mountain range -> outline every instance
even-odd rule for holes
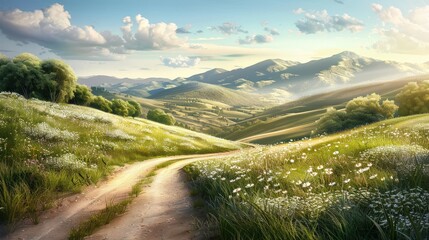
[[[209,99],[215,96],[218,101],[222,102],[222,90],[229,96],[235,95],[233,98],[227,97],[228,104],[247,104],[246,102],[238,99],[245,99],[251,94],[252,98],[264,101],[284,102],[299,97],[365,83],[383,81],[429,73],[429,64],[413,64],[379,60],[360,56],[352,52],[342,52],[329,57],[303,63],[278,59],[269,59],[244,68],[240,68],[229,71],[221,68],[217,68],[185,78],[178,78],[173,80],[162,78],[136,79],[122,79],[105,76],[96,76],[78,79],[80,83],[90,86],[101,86],[112,92],[123,93],[139,97],[152,98],[171,98],[187,96]],[[211,89],[217,93],[209,94]],[[250,105],[255,101],[247,101]]]

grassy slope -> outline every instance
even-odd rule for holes
[[[208,226],[224,239],[426,239],[429,235],[429,157],[429,114],[424,114],[388,120],[345,132],[309,140],[263,148],[246,150],[236,156],[197,163],[186,168],[194,180],[195,192],[199,192],[209,203],[207,207],[210,213]]]
[[[203,83],[196,82],[192,82],[177,87],[165,90],[151,97],[155,99],[189,98],[204,99],[215,101],[227,104],[233,106],[259,106],[265,104],[260,101],[258,95],[251,94],[214,85]]]
[[[265,144],[274,143],[291,139],[295,139],[309,136],[311,132],[315,127],[315,121],[319,119],[325,112],[327,107],[333,106],[338,109],[344,108],[345,104],[350,100],[356,97],[374,93],[380,94],[384,98],[394,99],[394,97],[407,82],[414,81],[421,81],[429,78],[429,76],[404,78],[399,80],[358,86],[310,96],[269,109],[255,116],[237,124],[238,125],[249,125],[240,130],[220,135],[226,138],[234,140],[243,139],[244,141]]]
[[[38,212],[48,206],[57,194],[79,191],[82,186],[94,183],[110,173],[114,166],[133,161],[143,160],[150,157],[172,155],[226,151],[239,148],[238,144],[206,135],[175,127],[164,125],[138,118],[134,119],[121,117],[85,107],[70,105],[61,105],[35,100],[27,100],[0,94],[0,222],[13,222],[23,217],[32,216],[36,222]]]

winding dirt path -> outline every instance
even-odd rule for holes
[[[184,174],[180,169],[186,165],[195,161],[212,159],[231,154],[232,153],[224,153],[216,156],[187,159],[173,164],[158,171],[151,185],[143,190],[144,192],[133,202],[124,215],[114,220],[109,224],[100,229],[91,236],[87,238],[91,240],[106,239],[172,239],[176,240],[187,239],[201,239],[201,236],[194,230],[195,212],[193,208],[189,190],[187,187]]]
[[[113,174],[105,181],[101,182],[96,186],[87,187],[81,194],[72,195],[61,200],[59,207],[50,210],[40,216],[40,223],[36,225],[29,222],[25,222],[19,225],[15,231],[5,236],[0,235],[0,239],[23,240],[29,239],[33,240],[44,239],[48,240],[67,239],[70,230],[81,222],[87,219],[94,213],[105,208],[106,203],[115,203],[127,197],[133,185],[146,175],[157,165],[170,160],[193,159],[213,157],[225,155],[230,153],[215,153],[211,154],[204,154],[176,156],[152,159],[134,163],[121,168]],[[174,186],[170,189],[171,193],[186,192],[186,188],[175,188],[178,186]],[[177,177],[176,172],[160,174],[166,179]],[[152,201],[160,201],[160,198],[150,198],[145,201],[145,205],[154,203],[156,207],[158,203]],[[152,185],[159,184],[160,179],[158,176]],[[162,183],[158,188],[165,188]],[[134,202],[140,202],[138,197]],[[137,204],[132,203],[133,208]],[[124,239],[122,238],[111,238],[114,239]],[[173,166],[182,166],[176,164]]]

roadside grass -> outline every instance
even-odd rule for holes
[[[325,137],[275,146],[269,146],[246,150],[235,156],[194,163],[184,168],[192,180],[194,190],[204,199],[207,211],[206,226],[217,237],[223,239],[396,239],[427,239],[429,235],[429,115],[417,115],[404,118],[399,118],[386,121]]]
[[[92,234],[98,229],[103,226],[108,224],[114,219],[122,214],[126,211],[128,206],[142,192],[143,187],[149,185],[152,181],[154,176],[156,176],[156,172],[161,169],[169,166],[172,164],[185,159],[181,159],[179,160],[172,160],[166,161],[157,165],[145,176],[142,179],[132,186],[127,198],[117,203],[112,203],[106,204],[106,208],[100,211],[93,215],[87,220],[81,223],[70,231],[69,238],[71,240],[80,240]]]
[[[31,218],[34,223],[38,223],[38,217],[42,211],[54,205],[56,199],[63,194],[80,192],[83,187],[96,183],[107,176],[118,166],[135,161],[140,161],[150,158],[162,156],[218,152],[241,148],[239,144],[176,127],[168,126],[137,118],[125,118],[110,114],[86,107],[63,104],[58,104],[36,100],[27,100],[13,93],[0,93],[0,224],[6,224],[12,230],[16,222],[26,218]]]

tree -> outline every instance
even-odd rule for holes
[[[396,96],[396,100],[399,106],[399,115],[404,116],[415,114],[429,113],[429,79],[419,83],[415,82],[411,82],[404,86],[400,92]]]
[[[129,116],[136,117],[140,117],[142,114],[142,109],[140,104],[133,100],[129,100],[131,101],[128,101],[129,106],[130,104],[129,111]],[[131,109],[132,106],[132,110],[133,109],[131,113],[130,109]]]
[[[348,102],[344,111],[338,111],[333,108],[329,108],[326,113],[317,121],[317,133],[330,133],[339,131],[379,121],[390,118],[393,118],[398,108],[393,101],[387,100],[381,102],[381,97],[376,94],[372,94],[365,97],[358,97]]]
[[[10,59],[6,56],[4,54],[0,53],[0,67],[3,65],[5,65],[10,62]]]
[[[3,91],[17,92],[27,98],[34,97],[41,97],[40,91],[43,87],[43,85],[46,81],[45,77],[40,71],[39,67],[29,63],[25,64],[25,63],[21,61],[15,62],[10,62],[0,67],[0,90]]]
[[[44,94],[49,96],[50,100],[54,102],[69,102],[73,98],[76,87],[77,78],[74,73],[70,66],[61,61],[57,60],[48,60],[41,63],[42,70],[46,75],[48,80],[44,90]]]
[[[112,111],[112,102],[111,102],[103,97],[101,96],[95,96],[91,101],[89,105],[90,105],[90,107],[98,109],[105,112],[111,113]]]
[[[41,64],[41,60],[36,56],[32,54],[28,53],[22,53],[14,57],[13,62],[16,63],[22,63],[28,66],[33,66],[31,67],[39,68]]]
[[[128,103],[126,101],[119,99],[113,99],[112,102],[112,112],[117,115],[126,117],[127,115],[128,117]]]
[[[82,105],[87,106],[91,101],[94,96],[93,95],[88,87],[84,85],[77,84],[76,87],[74,94],[74,96],[70,101],[70,103],[78,105]]]
[[[162,109],[156,109],[152,110],[149,110],[147,115],[147,119],[157,122],[162,123],[168,125],[174,125],[176,121],[173,116],[164,112]]]

